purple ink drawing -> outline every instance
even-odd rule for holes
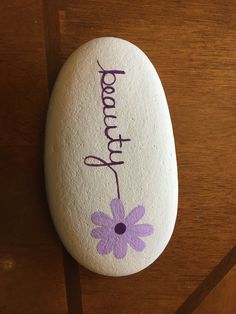
[[[145,237],[150,235],[153,233],[153,229],[152,225],[148,224],[136,224],[144,215],[145,209],[142,205],[135,207],[125,218],[125,213],[123,205],[120,199],[112,199],[111,206],[112,218],[101,211],[97,211],[92,214],[91,218],[93,223],[99,227],[93,228],[91,235],[96,239],[100,239],[97,245],[97,250],[99,254],[104,255],[109,253],[113,251],[114,256],[118,259],[122,259],[126,256],[128,245],[133,249],[139,252],[143,251],[145,247],[145,242],[139,237]]]
[[[85,166],[96,167],[105,167],[111,170],[115,178],[117,197],[120,198],[119,179],[117,171],[114,168],[120,166],[125,163],[122,159],[122,150],[123,144],[129,142],[130,140],[129,138],[125,138],[120,134],[116,136],[112,136],[110,130],[116,130],[118,126],[116,124],[117,117],[112,110],[114,110],[117,105],[114,96],[112,98],[112,94],[115,94],[115,89],[114,85],[117,79],[116,75],[124,75],[126,71],[120,70],[105,70],[97,60],[97,63],[100,70],[98,71],[101,76],[100,80],[101,96],[101,105],[103,111],[104,135],[108,141],[107,146],[107,151],[109,156],[107,161],[96,155],[89,155],[85,157],[84,162]],[[115,143],[118,147],[114,148]]]
[[[115,85],[117,78],[126,74],[124,70],[107,70],[96,60],[99,67],[100,81],[101,106],[103,113],[104,135],[107,140],[107,152],[108,156],[105,160],[97,155],[89,155],[84,158],[84,164],[90,167],[107,168],[113,176],[115,184],[114,185],[116,191],[117,197],[111,201],[111,209],[113,218],[100,211],[94,212],[91,217],[93,223],[98,226],[91,233],[92,237],[100,240],[97,245],[97,250],[99,254],[104,255],[113,251],[114,256],[118,259],[126,257],[128,245],[133,249],[139,252],[143,251],[145,247],[145,242],[140,237],[150,236],[153,232],[153,227],[149,224],[136,224],[144,215],[145,211],[144,207],[140,205],[136,207],[130,212],[126,218],[124,208],[120,198],[120,190],[119,177],[117,169],[124,164],[124,160],[122,159],[123,147],[132,140],[122,136],[118,131],[117,118],[114,111],[117,106],[115,98]],[[116,136],[110,132],[112,130],[118,132]]]

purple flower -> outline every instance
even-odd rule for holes
[[[123,205],[120,199],[113,199],[111,203],[111,210],[113,218],[100,211],[94,212],[91,217],[91,219],[94,224],[99,226],[92,230],[91,236],[96,239],[100,239],[97,245],[97,250],[99,254],[104,255],[110,253],[112,250],[114,255],[117,259],[121,259],[126,256],[128,244],[132,248],[137,251],[143,251],[145,247],[145,243],[140,237],[150,236],[153,232],[153,226],[149,224],[136,224],[143,216],[145,212],[145,208],[141,205],[136,207],[130,212],[125,219],[125,213]]]

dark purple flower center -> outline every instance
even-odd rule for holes
[[[116,233],[121,235],[122,234],[126,231],[126,225],[123,223],[120,223],[116,224],[116,225],[114,229]]]

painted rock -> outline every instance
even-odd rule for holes
[[[159,78],[152,64],[144,53],[134,45],[122,39],[106,37],[92,40],[82,46],[69,57],[59,74],[52,93],[47,119],[45,151],[45,168],[47,192],[52,217],[58,233],[65,247],[74,258],[85,267],[100,274],[112,276],[123,276],[138,272],[154,262],[164,249],[171,237],[176,219],[178,191],[176,157],[172,127],[165,95]]]

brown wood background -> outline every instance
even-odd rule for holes
[[[169,1],[163,0],[124,1],[86,0],[2,0],[0,4],[1,11],[0,24],[0,86],[1,90],[0,143],[0,314],[7,314],[96,314],[169,314],[173,313],[222,314],[236,314],[236,274],[234,265],[236,261],[236,160],[235,156],[236,140],[236,1],[230,0]],[[137,45],[149,56],[159,73],[168,99],[175,135],[179,172],[179,209],[176,227],[171,242],[158,260],[143,272],[124,278],[112,278],[96,275],[79,266],[63,249],[51,222],[45,194],[43,171],[43,145],[45,121],[50,91],[59,69],[71,52],[86,41],[98,36],[117,36],[128,40]]]

